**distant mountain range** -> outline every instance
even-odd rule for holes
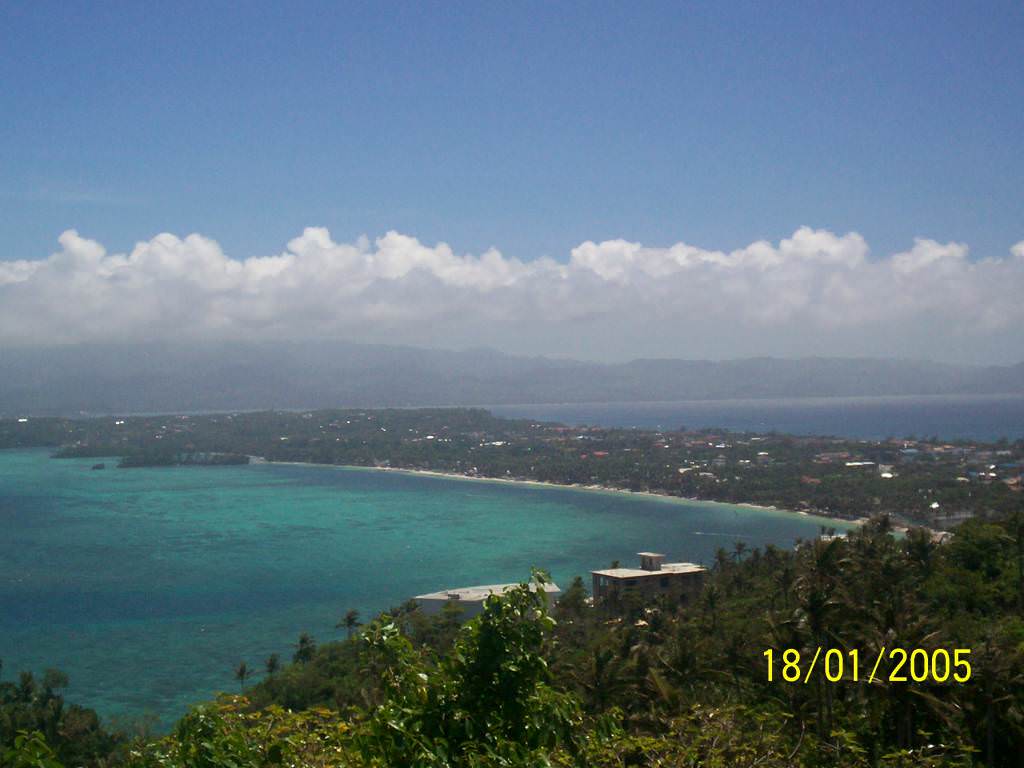
[[[967,366],[908,360],[820,358],[789,359],[759,358],[726,361],[647,359],[611,364],[508,355],[487,349],[448,351],[333,342],[229,343],[80,346],[53,348],[0,350],[0,415],[169,412],[332,407],[365,407],[688,400],[754,398],[1024,393],[1024,363],[1011,366]]]

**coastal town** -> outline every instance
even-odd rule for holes
[[[758,505],[848,519],[888,514],[898,523],[947,530],[970,517],[995,513],[1011,505],[1021,491],[1024,468],[1024,441],[948,441],[910,436],[875,440],[679,429],[669,430],[615,429],[497,418],[484,409],[342,410],[84,418],[19,418],[0,421],[0,447],[48,447],[55,457],[118,457],[121,467],[237,464],[251,461],[300,462],[434,473],[471,478],[542,483]]]

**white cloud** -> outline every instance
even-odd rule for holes
[[[927,269],[955,272],[961,267],[967,257],[968,249],[965,244],[957,243],[942,244],[932,240],[920,238],[916,238],[913,247],[910,251],[898,253],[892,257],[892,266],[897,273],[906,274],[912,273]]]
[[[446,346],[487,345],[512,351],[618,359],[638,356],[725,357],[752,355],[899,355],[950,360],[1015,361],[1024,357],[1018,329],[1024,326],[1024,241],[1015,244],[1006,257],[971,260],[966,245],[918,238],[908,251],[872,259],[867,243],[856,232],[843,235],[803,227],[776,245],[762,240],[731,252],[708,250],[683,243],[660,249],[622,240],[583,243],[572,250],[567,261],[510,259],[493,249],[478,256],[457,254],[446,244],[431,246],[393,231],[372,242],[335,243],[325,228],[310,228],[289,242],[283,254],[234,260],[212,239],[194,234],[183,239],[164,233],[119,255],[69,229],[59,237],[60,250],[42,261],[0,261],[0,345],[214,338],[341,338],[358,341]]]

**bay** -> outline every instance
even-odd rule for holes
[[[112,458],[104,471],[90,470],[96,460],[53,460],[44,450],[0,451],[0,655],[7,680],[25,669],[59,668],[70,674],[69,700],[96,708],[107,717],[136,718],[149,713],[165,728],[193,704],[221,690],[237,690],[232,671],[241,659],[257,670],[272,652],[289,659],[298,634],[307,630],[321,642],[342,637],[333,625],[351,607],[367,617],[420,593],[456,586],[525,580],[534,566],[546,568],[561,586],[616,559],[631,563],[637,550],[658,549],[674,559],[710,563],[717,548],[735,544],[792,546],[797,537],[811,538],[832,521],[779,511],[624,494],[430,477],[394,472],[296,465],[116,469]]]

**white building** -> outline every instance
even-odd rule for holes
[[[487,597],[493,594],[501,595],[513,588],[521,586],[518,582],[506,584],[485,585],[455,588],[416,596],[415,600],[425,615],[434,615],[441,612],[447,604],[451,604],[462,609],[462,619],[469,619],[479,614]],[[551,602],[556,601],[562,591],[555,583],[551,582],[543,585],[543,589],[547,594]],[[535,591],[536,585],[531,582],[528,587]]]

